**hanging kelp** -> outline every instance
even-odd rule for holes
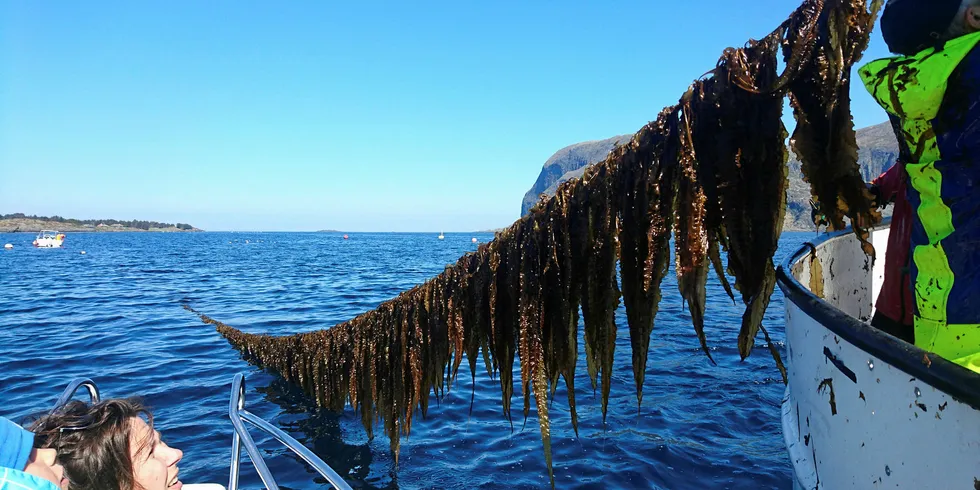
[[[542,201],[526,216],[434,278],[349,321],[326,330],[284,337],[248,334],[204,316],[249,361],[276,371],[305,390],[321,406],[341,411],[347,404],[359,411],[369,436],[376,420],[382,424],[397,460],[400,436],[409,434],[416,409],[426,414],[429,394],[442,395],[455,381],[465,355],[473,377],[481,353],[488,373],[499,378],[504,416],[510,423],[515,359],[520,359],[520,381],[525,421],[534,403],[552,481],[548,395],[555,393],[560,377],[566,382],[572,426],[578,428],[573,385],[578,351],[579,308],[583,317],[586,366],[594,390],[601,390],[603,418],[607,412],[617,332],[615,313],[622,295],[629,331],[638,403],[642,398],[651,335],[661,296],[661,285],[670,265],[670,238],[674,237],[677,281],[703,351],[711,358],[705,321],[706,287],[710,267],[733,300],[735,295],[725,273],[720,251],[727,253],[727,269],[745,307],[737,343],[742,359],[750,355],[758,332],[762,331],[785,382],[785,369],[761,322],[775,284],[774,258],[786,206],[787,169],[786,132],[781,120],[784,97],[790,94],[798,124],[792,141],[821,210],[836,228],[848,217],[861,237],[876,218],[859,176],[848,99],[851,67],[865,48],[880,1],[868,8],[859,0],[807,0],[777,31],[756,42],[725,51],[711,75],[695,82],[677,105],[669,108],[579,178],[561,184],[553,198]],[[787,67],[781,75],[776,71],[780,49]]]
[[[638,402],[642,402],[642,394],[651,332],[661,297],[661,283],[669,268],[669,245],[673,215],[675,157],[670,157],[665,150],[671,137],[676,138],[676,126],[671,126],[670,119],[677,113],[666,109],[656,121],[644,126],[633,138],[630,143],[614,149],[609,158],[620,161],[618,177],[614,190],[619,206],[619,224],[620,266],[623,300],[626,310],[631,343],[633,367]]]
[[[785,212],[787,179],[785,139],[787,134],[781,120],[783,99],[780,93],[770,91],[777,78],[778,34],[773,34],[740,50],[727,49],[715,72],[716,103],[721,132],[715,135],[719,142],[714,166],[718,172],[719,191],[728,251],[729,266],[746,307],[738,340],[739,351],[743,359],[749,355],[776,282],[775,269],[772,258],[776,250]],[[700,142],[699,146],[711,145],[711,142]]]
[[[790,144],[801,162],[804,180],[810,183],[813,199],[825,223],[832,229],[843,229],[846,225],[844,217],[848,217],[866,253],[874,257],[874,249],[868,240],[870,227],[880,219],[880,214],[871,203],[872,197],[865,187],[857,164],[858,150],[850,108],[851,68],[861,57],[868,44],[877,14],[884,0],[872,0],[870,12],[864,0],[838,0],[820,8],[821,2],[808,2],[792,16],[785,25],[783,47],[794,76],[783,78],[798,123]]]
[[[692,120],[693,110],[688,102],[681,106],[681,119],[677,127],[678,154],[677,199],[676,219],[674,228],[677,283],[681,294],[689,306],[693,324],[701,346],[708,358],[713,362],[704,331],[704,316],[706,305],[706,293],[708,265],[708,235],[706,227],[706,197],[700,175],[700,170],[696,160],[692,129]],[[710,172],[711,168],[706,166],[705,170]]]
[[[613,174],[616,164],[607,160],[606,164],[590,168],[583,177],[583,189],[575,194],[570,213],[572,222],[571,243],[579,258],[576,262],[583,269],[579,278],[582,291],[581,307],[584,323],[585,352],[589,374],[595,389],[598,376],[601,380],[602,408],[605,417],[611,380],[617,329],[615,322],[615,311],[619,305],[619,290],[616,279],[617,244],[616,239],[617,220],[612,193]]]

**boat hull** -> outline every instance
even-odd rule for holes
[[[786,340],[789,383],[782,404],[783,435],[796,477],[794,488],[808,489],[933,488],[977,488],[980,477],[980,376],[870,327],[867,323],[881,282],[883,259],[873,265],[861,250],[852,233],[829,236],[795,255],[780,270],[780,286],[786,295]],[[872,238],[882,259],[888,231],[883,229]]]
[[[39,248],[62,248],[63,246],[64,240],[53,239],[45,238],[40,238],[33,241],[33,246]]]

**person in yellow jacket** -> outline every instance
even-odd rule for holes
[[[974,186],[980,183],[980,13],[980,0],[890,0],[886,6],[881,21],[881,31],[890,51],[901,56],[873,61],[858,70],[865,86],[896,123],[901,155],[908,175],[908,199],[913,209],[913,219],[909,267],[914,295],[914,316],[915,344],[976,372],[980,372],[980,194]]]

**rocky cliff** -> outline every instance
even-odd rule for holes
[[[521,213],[523,217],[538,201],[541,194],[553,195],[559,184],[573,178],[581,176],[587,166],[603,160],[612,149],[619,143],[626,143],[634,135],[630,134],[612,137],[602,140],[578,143],[561,149],[546,161],[540,175],[532,187],[524,196]]]

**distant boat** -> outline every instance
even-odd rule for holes
[[[445,238],[445,237],[443,233],[444,232],[440,232],[439,236],[438,237],[439,240],[444,240]]]
[[[41,230],[41,231],[33,242],[33,246],[39,248],[59,248],[63,247],[63,243],[66,235],[53,230]]]

